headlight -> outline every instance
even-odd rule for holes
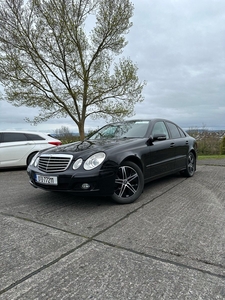
[[[30,165],[34,165],[36,167],[38,165],[39,159],[38,154],[40,153],[36,153],[36,154],[32,159],[30,163]]]
[[[97,153],[91,156],[85,161],[84,165],[84,169],[87,170],[91,170],[95,168],[101,164],[104,160],[106,156],[107,155],[103,152],[98,152],[100,153]]]
[[[34,164],[34,165],[36,168],[39,162],[39,156],[35,159]]]
[[[82,159],[80,158],[76,160],[73,165],[73,169],[75,170],[79,168],[82,163]]]

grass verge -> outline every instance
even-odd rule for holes
[[[225,159],[225,155],[198,155],[198,160],[209,159]]]

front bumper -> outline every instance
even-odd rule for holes
[[[32,186],[36,188],[39,188],[50,191],[59,191],[72,192],[81,195],[96,195],[109,196],[114,193],[115,180],[117,171],[117,167],[104,168],[99,170],[84,171],[79,171],[67,170],[61,173],[44,173],[32,166],[29,166],[27,170],[28,175],[30,179],[29,181]],[[49,176],[57,176],[57,185],[43,184],[39,183],[36,179],[36,175]],[[88,184],[90,186],[88,189],[84,189],[84,184]]]

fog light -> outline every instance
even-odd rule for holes
[[[83,183],[81,187],[83,187],[81,188],[86,190],[90,188],[90,185],[87,183]]]

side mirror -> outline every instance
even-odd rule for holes
[[[155,141],[159,141],[166,140],[166,135],[164,134],[154,134],[153,139]]]
[[[165,134],[155,134],[152,136],[151,134],[147,142],[147,145],[153,145],[154,140],[155,141],[159,141],[166,140],[167,138]]]

